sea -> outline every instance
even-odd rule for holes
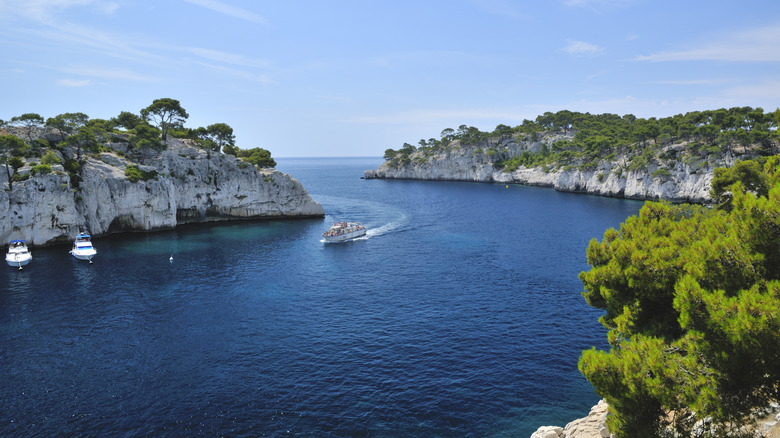
[[[541,425],[563,425],[586,414],[600,398],[576,368],[582,350],[607,347],[605,330],[597,321],[602,312],[585,304],[578,274],[587,269],[586,246],[639,211],[642,202],[560,192],[547,188],[501,184],[361,179],[364,170],[378,167],[382,158],[277,158],[277,169],[296,177],[325,209],[326,218],[240,221],[187,225],[160,232],[118,234],[93,239],[98,252],[93,264],[71,258],[68,245],[32,249],[34,259],[23,271],[7,266],[0,270],[0,437],[85,436],[260,437],[527,437]],[[339,244],[322,242],[322,233],[335,221],[360,221],[369,228],[366,237]]]

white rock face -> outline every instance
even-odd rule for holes
[[[166,229],[183,223],[238,219],[294,217],[323,217],[323,207],[314,201],[298,180],[273,169],[257,169],[232,156],[212,153],[177,139],[169,139],[168,148],[159,155],[143,157],[138,167],[145,171],[158,171],[157,178],[132,183],[125,175],[125,167],[132,163],[114,153],[102,153],[100,159],[88,158],[82,167],[80,191],[75,191],[68,175],[61,171],[29,178],[25,181],[13,183],[13,190],[8,191],[8,180],[4,167],[0,169],[0,206],[0,241],[23,238],[33,245],[43,245],[69,241],[81,230],[87,230],[96,236],[122,231]]]
[[[532,438],[559,438],[563,431],[563,428],[555,426],[542,426],[529,437]]]
[[[550,187],[560,191],[579,192],[605,196],[645,200],[667,200],[675,202],[711,203],[710,188],[715,168],[734,163],[732,157],[688,164],[678,161],[668,168],[659,163],[651,164],[645,169],[635,171],[621,170],[617,162],[601,162],[595,170],[579,170],[575,167],[550,170],[521,167],[510,173],[495,168],[494,161],[485,151],[492,143],[479,147],[458,145],[456,141],[453,147],[425,156],[419,152],[412,154],[409,164],[391,168],[389,160],[374,170],[367,170],[364,178],[473,181],[479,182],[514,183]],[[514,155],[525,150],[531,152],[539,148],[538,143],[512,141],[504,145],[493,144]],[[545,143],[560,139],[556,137],[551,139],[544,138]]]
[[[608,412],[608,404],[602,399],[597,405],[593,406],[588,416],[573,421],[567,424],[564,428],[553,426],[545,426],[541,427],[531,435],[531,438],[609,438],[612,436],[605,424],[605,422]]]

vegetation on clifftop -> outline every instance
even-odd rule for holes
[[[601,160],[615,163],[620,171],[647,168],[651,162],[667,167],[679,161],[700,162],[712,156],[719,157],[727,153],[748,153],[752,155],[771,155],[777,153],[780,139],[777,129],[780,122],[780,109],[766,113],[761,108],[735,107],[734,108],[692,112],[663,118],[638,118],[630,114],[622,116],[611,114],[595,115],[564,110],[539,116],[534,121],[524,120],[522,124],[514,127],[499,124],[493,132],[483,132],[474,127],[462,125],[456,130],[449,128],[442,131],[440,139],[420,140],[417,146],[406,143],[398,150],[386,149],[384,157],[392,167],[402,167],[416,160],[423,162],[435,153],[457,146],[485,147],[479,150],[497,167],[511,172],[519,167],[574,167],[584,170],[593,170]],[[506,145],[512,141],[535,143],[552,134],[559,136],[557,140],[521,151],[509,149]]]
[[[750,416],[780,398],[780,156],[740,163],[729,169],[717,170],[712,186],[713,198],[720,200],[719,208],[647,202],[638,215],[627,219],[618,230],[607,229],[601,242],[592,239],[586,253],[591,269],[581,274],[587,303],[605,311],[599,322],[607,328],[610,351],[586,350],[580,358],[579,369],[611,406],[607,424],[617,437],[691,436],[698,421],[707,419],[695,436],[748,436],[738,429]]]
[[[120,148],[126,157],[131,160],[150,154],[159,153],[167,147],[167,136],[191,140],[209,152],[233,155],[250,165],[258,167],[275,167],[276,163],[271,156],[270,152],[262,148],[241,149],[236,146],[232,128],[224,123],[215,123],[207,127],[185,128],[184,123],[189,116],[177,99],[164,98],[154,100],[150,106],[141,110],[139,114],[126,111],[111,119],[90,119],[85,113],[64,113],[45,119],[36,113],[26,113],[6,121],[0,120],[0,162],[4,167],[8,181],[8,190],[13,190],[13,182],[23,181],[30,175],[52,173],[51,164],[62,164],[70,176],[72,185],[77,189],[81,178],[80,173],[85,154],[96,154],[102,151],[114,151],[116,145],[125,145]],[[140,169],[136,166],[127,166],[126,175],[133,181],[152,179],[156,174]],[[31,172],[22,174],[19,170],[28,165]]]

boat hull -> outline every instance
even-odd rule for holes
[[[25,240],[11,240],[6,255],[6,261],[9,266],[21,268],[29,263],[32,259],[32,255],[27,246]]]
[[[71,250],[70,253],[77,259],[87,261],[91,261],[93,257],[97,254],[95,250]]]
[[[351,232],[337,235],[329,236],[324,236],[324,240],[327,242],[341,242],[354,239],[366,235],[366,229],[365,228]]]
[[[16,267],[26,266],[32,259],[31,254],[21,255],[10,254],[6,256],[6,261],[9,266]]]

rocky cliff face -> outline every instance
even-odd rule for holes
[[[12,190],[8,190],[8,178],[3,168],[0,176],[0,215],[0,240],[22,238],[35,246],[69,241],[81,230],[87,230],[96,236],[123,231],[144,231],[171,228],[183,223],[238,219],[296,217],[323,217],[323,207],[311,198],[300,182],[288,175],[272,169],[258,169],[241,161],[234,156],[211,153],[186,141],[171,138],[165,151],[138,157],[138,163],[133,163],[114,152],[105,152],[87,157],[81,169],[82,180],[77,191],[74,183],[61,166],[54,164],[52,174],[34,176],[24,181],[14,182]],[[125,175],[125,167],[132,164],[144,171],[157,171],[157,177],[132,183]],[[110,145],[121,153],[122,144]],[[21,168],[20,174],[30,169]]]
[[[523,151],[536,152],[544,144],[551,144],[562,136],[557,136],[534,142],[520,142],[512,141],[502,144],[500,140],[494,140],[478,146],[460,145],[457,141],[445,149],[432,153],[417,152],[411,155],[408,163],[400,164],[387,161],[374,170],[366,170],[365,178],[472,181],[481,182],[514,183],[550,187],[560,191],[579,192],[605,196],[644,200],[667,200],[675,202],[711,203],[709,191],[715,168],[734,163],[729,155],[722,158],[690,162],[671,160],[664,162],[649,163],[646,167],[638,170],[629,170],[620,164],[621,158],[609,162],[605,161],[588,170],[581,170],[576,166],[566,166],[553,169],[520,167],[508,173],[496,165],[499,157],[517,155]],[[674,154],[674,146],[669,149]]]

